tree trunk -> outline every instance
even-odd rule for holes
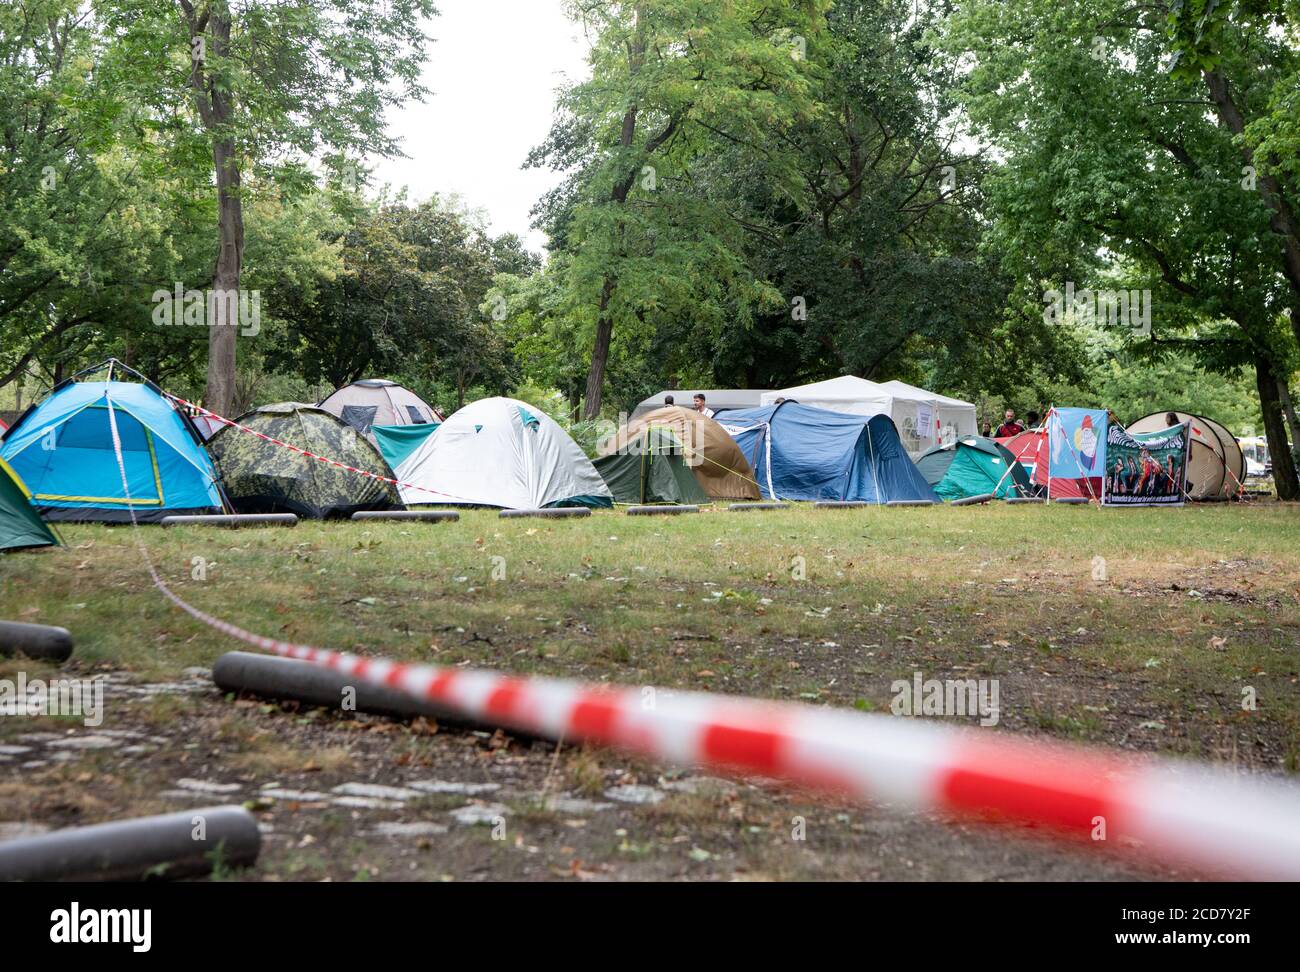
[[[1278,375],[1278,386],[1279,398],[1285,420],[1290,433],[1293,458],[1296,454],[1296,450],[1300,448],[1300,418],[1297,417],[1286,376]],[[1300,476],[1300,469],[1297,474]]]
[[[607,277],[603,286],[594,344],[585,395],[584,418],[588,420],[598,419],[602,404],[604,376],[612,337],[612,321],[609,315],[608,306],[615,287],[613,279]]]
[[[613,323],[607,312],[616,284],[616,272],[606,274],[603,281],[595,339],[586,388],[584,417],[589,420],[598,418],[602,402],[604,376],[612,334]],[[635,14],[635,34],[628,47],[629,78],[635,79],[642,69],[646,50],[646,32],[643,8],[638,4]],[[622,120],[619,144],[625,152],[634,145],[639,111],[638,105],[634,100],[626,110]],[[614,187],[610,196],[610,202],[621,210],[626,203],[640,166],[635,164]],[[649,157],[662,142],[671,136],[677,125],[677,118],[673,117],[663,131],[645,146],[644,156]],[[623,244],[625,228],[620,218],[617,249],[614,259],[615,266],[626,253]]]
[[[199,114],[205,129],[213,139],[213,157],[218,200],[218,228],[219,246],[211,285],[224,299],[208,302],[209,350],[205,406],[218,414],[229,415],[235,403],[236,343],[239,321],[239,293],[244,245],[240,168],[235,140],[228,134],[234,108],[229,91],[208,73],[204,43],[210,43],[213,55],[222,56],[228,52],[232,28],[232,14],[224,5],[199,16],[189,0],[180,0],[193,39],[200,42],[192,51],[190,82]]]
[[[1278,390],[1278,377],[1270,359],[1262,354],[1257,354],[1255,361],[1257,384],[1265,432],[1273,465],[1273,475],[1278,499],[1290,501],[1300,500],[1300,483],[1297,479],[1296,467],[1287,437]]]
[[[1277,236],[1281,245],[1281,270],[1296,298],[1295,304],[1300,307],[1300,224],[1281,183],[1274,175],[1257,173],[1255,183],[1257,190],[1270,212],[1270,228]],[[1243,161],[1254,170],[1257,166],[1253,151],[1243,138],[1246,121],[1231,93],[1226,77],[1217,71],[1203,71],[1203,77],[1220,122],[1240,140]],[[1300,343],[1300,313],[1292,311],[1290,323],[1296,339]]]
[[[212,282],[212,289],[226,295],[225,301],[208,305],[220,307],[222,312],[209,321],[209,356],[205,397],[207,407],[219,414],[228,415],[234,400],[236,367],[236,340],[239,326],[238,301],[244,243],[242,201],[239,196],[240,174],[234,157],[234,146],[230,140],[220,140],[214,148],[218,190],[220,246]]]

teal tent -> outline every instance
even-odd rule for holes
[[[1009,450],[991,439],[978,436],[964,436],[951,443],[934,447],[922,455],[916,462],[917,469],[940,497],[949,501],[979,495],[992,494],[1002,498],[1028,494],[1032,486],[1024,469]]]
[[[0,458],[0,551],[54,545],[59,541],[42,520],[30,502],[30,495],[24,483],[4,460]]]
[[[441,423],[437,421],[412,425],[372,425],[369,429],[381,453],[390,467],[395,470],[405,458],[411,454]]]

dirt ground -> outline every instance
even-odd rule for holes
[[[888,712],[894,678],[998,678],[1002,719],[992,730],[1228,764],[1248,773],[1292,775],[1300,748],[1300,546],[1292,509],[1272,508],[1111,514],[1079,510],[872,511],[870,518],[802,511],[642,522],[612,514],[561,524],[499,522],[485,513],[428,532],[308,523],[293,531],[148,532],[151,553],[182,597],[264,633],[391,657],[605,681],[678,687]],[[106,678],[106,720],[96,727],[71,717],[0,717],[0,838],[121,817],[227,803],[246,804],[260,820],[264,843],[256,868],[216,871],[227,880],[1036,880],[1193,879],[1204,876],[1172,864],[1139,863],[1126,849],[1058,841],[1030,828],[1000,829],[885,805],[863,807],[757,779],[725,780],[600,750],[511,737],[491,728],[454,727],[222,695],[208,673],[220,653],[242,647],[172,610],[148,584],[128,532],[83,526],[66,531],[67,547],[43,556],[0,561],[0,595],[21,620],[67,624],[78,637],[77,655],[61,670],[19,659],[0,661],[0,676]],[[495,552],[510,560],[511,584],[494,585],[488,575]],[[1148,530],[1154,559],[1130,539],[1133,526]],[[1014,536],[1035,521],[1052,543]],[[790,558],[804,558],[804,578],[790,580]],[[1243,687],[1259,694],[1258,709],[1242,708]],[[198,556],[213,568],[202,580],[191,567]],[[1176,540],[1197,524],[1195,544]]]
[[[1064,847],[1026,828],[1011,836],[985,825],[956,823],[894,807],[832,802],[769,781],[721,779],[623,757],[606,750],[570,749],[493,732],[314,710],[250,699],[228,700],[199,669],[180,682],[135,684],[108,672],[112,718],[97,728],[40,729],[11,736],[4,750],[14,774],[0,784],[0,806],[26,823],[0,824],[0,837],[122,816],[240,802],[256,812],[264,838],[257,867],[218,875],[237,880],[1023,880],[1089,880],[1149,877],[1153,872],[1085,846]]]

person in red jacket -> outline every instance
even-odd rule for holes
[[[1009,408],[1005,411],[1004,422],[999,426],[994,435],[995,438],[1002,438],[1017,435],[1024,431],[1024,427],[1016,421],[1016,414],[1014,409]]]

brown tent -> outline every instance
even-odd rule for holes
[[[744,500],[761,498],[751,466],[734,440],[717,422],[692,409],[676,406],[655,409],[631,422],[599,445],[601,455],[611,455],[643,448],[648,439],[647,433],[650,429],[670,433],[682,446],[683,459],[710,498]]]

